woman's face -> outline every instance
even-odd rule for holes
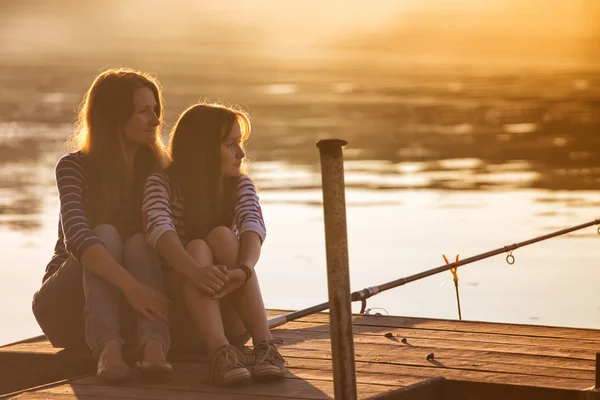
[[[133,98],[134,102],[134,109],[132,115],[125,125],[124,130],[124,137],[131,147],[138,147],[151,144],[156,141],[157,133],[157,128],[160,123],[154,109],[158,106],[152,90],[146,87],[135,89]]]
[[[236,119],[229,135],[221,141],[220,151],[221,159],[221,166],[224,176],[231,177],[236,177],[241,175],[241,167],[244,156],[245,158],[245,153],[243,149],[241,130],[239,123]]]

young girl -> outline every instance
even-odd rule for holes
[[[157,255],[148,247],[142,232],[140,209],[143,186],[148,175],[164,168],[168,159],[158,131],[162,115],[161,94],[157,82],[148,75],[128,69],[112,69],[99,75],[85,95],[73,141],[78,147],[78,151],[62,156],[56,167],[56,180],[60,200],[59,235],[54,255],[46,268],[42,286],[33,298],[33,312],[46,337],[55,347],[80,348],[84,339],[98,361],[98,375],[109,379],[122,380],[128,376],[129,368],[123,359],[121,348],[123,344],[119,320],[119,302],[122,294],[138,315],[137,339],[142,351],[141,370],[168,373],[171,369],[164,356],[170,344],[166,316],[169,302],[162,292],[162,275]]]
[[[212,382],[221,385],[229,385],[248,380],[251,374],[243,363],[244,357],[234,345],[243,345],[249,338],[245,336],[246,328],[253,340],[255,361],[251,375],[256,379],[270,379],[283,377],[286,372],[284,360],[276,348],[268,326],[266,313],[255,269],[266,233],[255,188],[251,180],[243,173],[245,157],[243,146],[250,133],[249,119],[241,112],[220,105],[198,104],[186,109],[177,122],[170,137],[172,162],[165,172],[152,175],[146,183],[143,205],[146,238],[175,272],[173,280],[179,280],[184,299],[195,326],[211,360],[210,371]],[[177,324],[172,321],[172,335],[176,343],[178,334]],[[176,307],[178,299],[172,298]]]

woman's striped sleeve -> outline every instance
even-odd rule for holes
[[[169,184],[167,177],[163,174],[153,174],[146,181],[142,206],[142,211],[143,227],[147,241],[154,249],[160,237],[165,233],[169,231],[176,231],[174,224],[171,207],[171,200]]]
[[[60,159],[56,165],[55,172],[60,204],[60,221],[65,239],[65,246],[67,250],[75,259],[79,261],[84,251],[93,244],[102,243],[101,241],[90,228],[86,217],[83,200],[83,191],[86,176],[82,161],[80,157],[74,154],[67,154]]]

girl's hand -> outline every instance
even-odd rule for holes
[[[222,265],[211,265],[213,266],[199,267],[191,267],[186,274],[187,277],[195,287],[207,293],[211,296],[223,289],[230,280],[229,273],[226,266]]]
[[[168,320],[167,316],[168,312],[168,307],[171,302],[167,298],[166,296],[149,286],[136,281],[136,282],[123,291],[125,297],[132,307],[135,310],[146,318],[151,321],[156,321],[157,318],[166,324],[168,324]]]
[[[216,300],[220,299],[240,288],[244,284],[246,279],[246,275],[243,270],[238,268],[239,269],[230,270],[229,275],[230,281],[223,289],[211,296],[211,299]]]

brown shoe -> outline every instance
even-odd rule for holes
[[[244,356],[238,349],[231,345],[222,345],[215,353],[212,359],[210,371],[211,379],[215,384],[223,386],[229,386],[239,384],[243,382],[248,381],[250,377],[250,373],[244,365]]]
[[[285,361],[274,344],[283,344],[283,340],[276,340],[272,339],[267,341],[261,341],[254,346],[254,365],[252,375],[256,380],[266,380],[283,378],[287,371],[285,365]]]

